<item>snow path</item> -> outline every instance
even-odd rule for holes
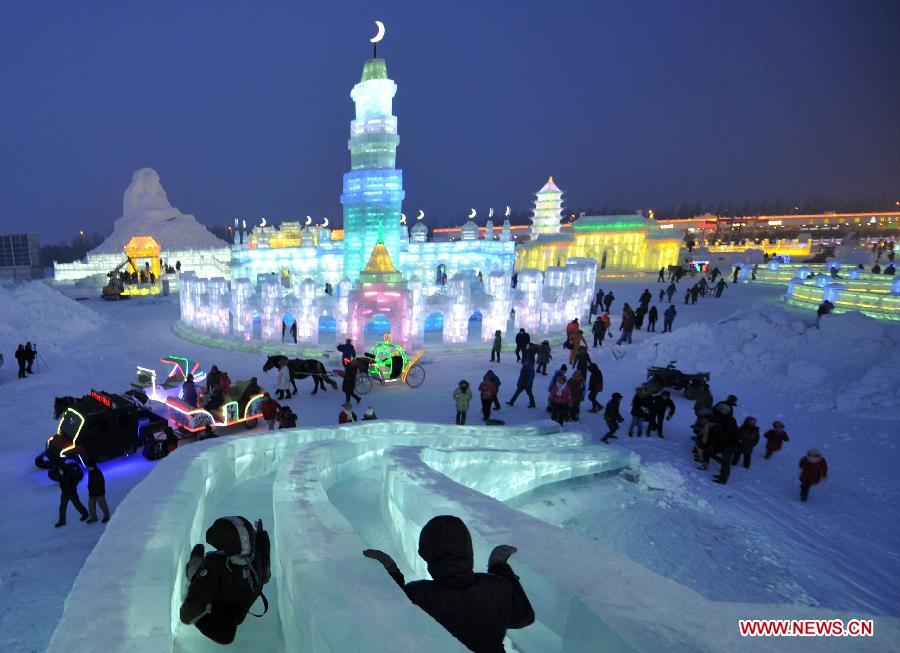
[[[731,484],[723,489],[693,467],[687,439],[688,405],[682,399],[665,441],[618,441],[619,445],[639,453],[646,463],[663,462],[677,467],[688,481],[681,501],[704,502],[726,522],[744,524],[749,537],[763,527],[771,549],[786,556],[801,578],[829,577],[818,602],[849,610],[868,609],[881,614],[900,615],[900,598],[893,579],[900,577],[900,537],[896,528],[900,495],[896,472],[898,419],[893,415],[846,415],[797,409],[790,395],[773,393],[764,385],[713,377],[713,390],[717,398],[734,391],[740,398],[738,417],[754,413],[764,428],[776,417],[785,420],[792,439],[773,460],[763,461],[758,450],[751,470],[733,469]],[[5,496],[14,497],[7,510],[17,534],[0,544],[0,590],[14,599],[0,617],[0,650],[39,651],[45,648],[78,571],[105,527],[81,524],[69,514],[69,526],[53,530],[59,491],[31,461],[55,426],[51,413],[52,396],[84,393],[91,387],[121,391],[131,381],[135,363],[154,365],[162,354],[182,353],[229,370],[235,379],[257,374],[262,361],[257,355],[215,350],[181,341],[169,331],[177,313],[177,305],[169,302],[133,301],[109,305],[95,300],[84,303],[107,318],[107,327],[55,354],[44,353],[47,369],[25,381],[17,382],[10,351],[0,379],[7,401],[0,407],[5,445],[0,454],[6,473],[0,481]],[[424,387],[412,392],[402,388],[378,388],[359,406],[373,405],[381,418],[408,418],[413,415],[452,424],[453,410],[449,395],[460,377],[476,382],[487,365],[487,346],[481,351],[438,358],[430,362]],[[773,302],[781,291],[775,286],[731,286],[720,301],[705,297],[696,307],[679,304],[675,330],[692,322],[716,320],[750,301]],[[613,358],[607,342],[598,358],[607,380],[601,402],[615,389],[630,398],[630,390],[642,379],[645,364],[635,361],[632,352],[647,336],[639,331],[622,361]],[[114,513],[126,494],[154,465],[137,457],[105,463],[107,498]],[[832,469],[830,481],[813,489],[808,505],[797,501],[796,461],[810,445],[822,448]],[[303,394],[291,402],[300,415],[300,426],[334,424],[342,396],[331,391],[313,398]],[[741,598],[751,600],[756,588],[784,575],[784,559],[758,565],[767,577],[731,579],[716,567],[697,582],[713,588],[718,580],[749,589]],[[659,288],[648,282],[602,282],[616,292],[615,314],[625,299],[633,304],[643,287]],[[504,353],[504,362],[496,367],[504,382],[500,395],[506,399],[514,384],[515,364],[511,353]],[[542,417],[520,406],[499,413],[511,425]],[[590,414],[581,427],[598,434],[603,423]],[[677,515],[696,509],[671,500],[667,509]],[[21,340],[44,341],[47,332],[20,333]],[[535,385],[539,400],[543,393],[540,376]],[[65,323],[54,323],[44,329],[66,329]],[[772,361],[774,374],[785,362]],[[708,539],[705,531],[695,533],[698,540]],[[644,541],[631,543],[632,549],[647,545]],[[812,315],[795,312],[809,323]],[[557,359],[566,353],[557,347]]]

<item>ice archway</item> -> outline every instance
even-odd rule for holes
[[[237,488],[264,487],[271,504],[270,530],[273,534],[273,584],[266,587],[274,608],[265,619],[245,621],[232,648],[333,653],[362,650],[374,652],[461,651],[461,645],[407,599],[377,564],[363,558],[360,551],[368,545],[327,495],[330,488],[366,469],[378,474],[381,511],[402,563],[418,577],[428,577],[415,551],[419,528],[435,514],[459,514],[473,534],[477,566],[481,569],[491,546],[508,541],[521,549],[513,561],[539,617],[535,626],[509,633],[514,646],[523,652],[646,651],[776,650],[779,639],[743,641],[737,635],[737,619],[751,617],[832,617],[836,614],[797,606],[721,603],[706,600],[694,592],[592,542],[514,510],[502,502],[546,483],[638,467],[637,459],[616,447],[584,447],[581,434],[560,432],[555,425],[506,428],[381,421],[340,428],[300,429],[209,441],[189,446],[163,461],[129,494],[78,576],[48,650],[66,653],[79,650],[119,650],[131,653],[218,649],[178,623],[178,610],[184,591],[183,569],[187,552],[217,515],[220,502]],[[872,650],[900,634],[896,620],[880,618],[876,632],[889,640],[868,640]],[[839,650],[840,641],[818,641],[819,649]]]

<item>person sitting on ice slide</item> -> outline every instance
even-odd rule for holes
[[[268,610],[268,603],[261,589],[270,580],[270,538],[259,519],[254,526],[243,516],[218,518],[206,532],[206,541],[216,550],[206,554],[202,543],[194,546],[185,572],[190,585],[180,609],[180,618],[183,623],[195,625],[202,634],[220,644],[229,644],[234,640],[237,628],[244,620],[257,599],[262,596],[264,607],[262,615]]]
[[[474,573],[474,557],[471,536],[463,521],[455,516],[444,515],[432,518],[421,530],[417,552],[427,563],[429,573],[434,580],[419,580],[406,583],[403,574],[389,555],[379,550],[367,549],[362,554],[380,562],[410,600],[430,615],[468,648],[477,653],[504,653],[503,641],[507,629],[524,628],[535,621],[534,611],[517,577],[507,561],[517,548],[509,545],[499,545],[492,550],[487,565],[488,573]]]

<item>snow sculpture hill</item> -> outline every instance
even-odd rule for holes
[[[119,254],[132,236],[152,236],[166,250],[206,249],[227,247],[227,243],[215,236],[199,223],[193,215],[184,214],[170,204],[157,172],[151,168],[142,168],[135,171],[123,197],[123,215],[115,221],[113,233],[90,254]]]

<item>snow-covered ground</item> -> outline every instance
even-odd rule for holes
[[[698,471],[690,455],[690,404],[676,395],[678,409],[664,440],[628,439],[621,430],[616,446],[638,453],[643,461],[637,474],[561,483],[512,499],[512,506],[585,536],[710,599],[749,603],[793,603],[832,608],[852,616],[862,613],[900,617],[898,499],[897,463],[899,326],[852,316],[826,316],[821,330],[809,329],[815,316],[779,306],[779,287],[744,285],[729,288],[721,299],[702,298],[697,306],[679,304],[674,333],[655,336],[636,331],[635,345],[593,351],[605,375],[604,402],[612,391],[622,392],[626,404],[648,365],[676,359],[682,369],[711,371],[714,396],[739,395],[737,419],[754,414],[764,429],[775,419],[783,420],[792,438],[771,461],[756,455],[751,469],[735,468],[728,486],[711,483],[712,472]],[[170,331],[178,301],[167,299],[104,303],[95,299],[76,304],[34,284],[13,290],[0,289],[0,335],[7,363],[0,370],[0,384],[6,400],[0,408],[4,447],[0,454],[6,473],[0,481],[0,491],[12,499],[8,516],[13,535],[0,544],[0,591],[10,599],[0,618],[0,651],[38,651],[47,646],[77,574],[105,526],[85,525],[70,517],[66,528],[54,529],[59,490],[31,462],[55,427],[52,417],[53,396],[85,394],[89,389],[124,390],[133,377],[135,364],[154,365],[163,354],[182,354],[229,371],[234,380],[256,375],[271,389],[275,379],[263,377],[260,355],[212,349],[182,341]],[[487,345],[468,352],[426,355],[426,384],[415,390],[404,387],[375,388],[359,407],[372,406],[380,418],[453,423],[452,389],[462,377],[476,384],[489,366]],[[113,511],[154,466],[139,456],[106,462],[107,497]],[[310,398],[308,380],[292,403],[302,426],[335,425],[343,395],[330,390]],[[820,448],[830,464],[830,480],[813,488],[808,504],[798,501],[797,461],[810,446]],[[24,381],[16,380],[12,345],[27,339],[43,345],[40,372]],[[642,288],[659,289],[649,280],[600,283],[615,292],[614,323],[624,300],[635,306]],[[524,424],[547,418],[542,408],[530,409],[522,397],[514,409],[504,405],[499,416],[509,424]],[[494,367],[503,381],[502,400],[515,389],[516,363],[511,351]],[[334,500],[348,512],[354,483],[364,486],[374,481],[366,476],[333,488]],[[598,415],[586,414],[577,428],[599,436],[603,425]],[[542,407],[546,384],[540,376],[534,386]],[[568,352],[556,346],[552,370]],[[477,423],[477,408],[473,405],[469,421]],[[377,544],[384,536],[370,530]]]

